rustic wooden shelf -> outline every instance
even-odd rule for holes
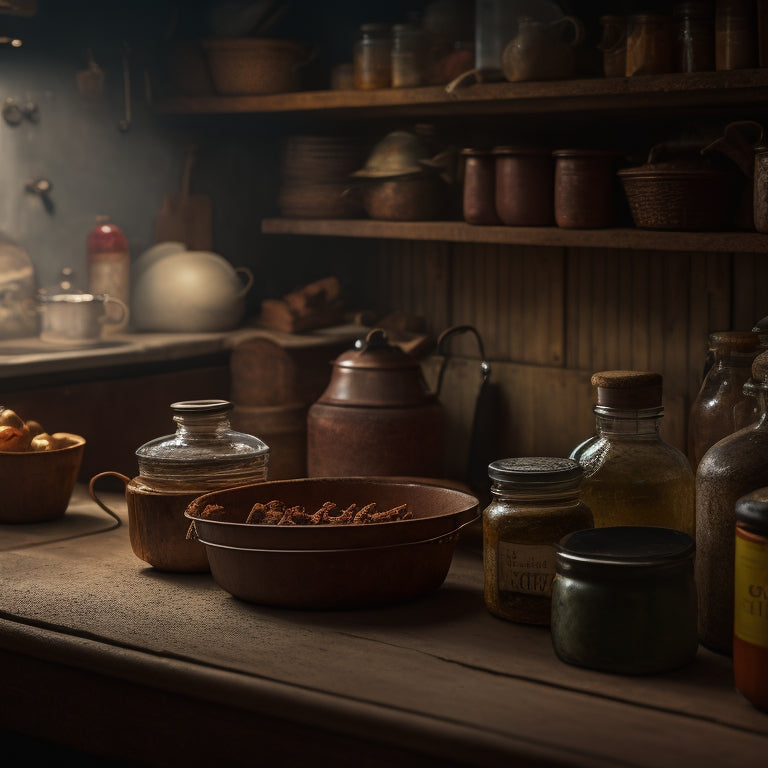
[[[396,116],[409,115],[435,116],[497,114],[542,114],[602,111],[622,111],[677,110],[735,106],[765,110],[768,106],[768,69],[756,69],[613,78],[590,78],[554,81],[472,84],[458,87],[449,93],[444,86],[368,91],[326,90],[251,96],[209,96],[168,98],[157,102],[157,111],[165,115],[276,113],[312,112],[337,117],[369,117],[376,114]]]
[[[735,252],[758,253],[768,251],[768,235],[752,232],[674,232],[631,229],[574,230],[549,227],[474,226],[460,221],[394,222],[375,220],[328,220],[267,218],[262,221],[261,229],[264,234],[322,236],[488,243],[521,245],[709,252]]]

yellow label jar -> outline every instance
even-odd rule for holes
[[[552,583],[555,572],[555,544],[568,533],[594,526],[591,511],[579,499],[579,489],[583,471],[576,461],[563,458],[528,457],[503,459],[490,463],[488,472],[491,483],[491,501],[483,513],[484,597],[486,606],[491,613],[506,620],[527,624],[550,625]]]

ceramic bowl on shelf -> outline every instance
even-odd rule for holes
[[[305,478],[274,481],[211,492],[195,499],[184,514],[191,520],[190,533],[205,545],[213,578],[226,592],[249,602],[295,608],[347,608],[380,605],[411,599],[437,589],[445,580],[461,530],[478,519],[478,500],[473,496],[453,488],[407,478],[349,477],[341,478]],[[283,525],[245,522],[254,505],[275,500],[313,512],[331,501],[339,511],[355,504],[358,509],[373,502],[381,512],[406,504],[414,517],[386,522]]]

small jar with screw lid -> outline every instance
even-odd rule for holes
[[[526,624],[549,625],[551,613],[551,589],[555,571],[554,564],[555,545],[567,533],[593,527],[592,513],[579,499],[579,488],[583,472],[577,462],[566,458],[527,457],[496,460],[489,465],[488,472],[491,483],[491,500],[483,515],[484,598],[487,609],[498,618]]]

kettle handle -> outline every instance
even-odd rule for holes
[[[439,396],[441,389],[444,373],[448,362],[449,356],[447,352],[447,342],[451,337],[468,332],[472,333],[476,338],[481,359],[482,385],[490,378],[491,368],[485,357],[484,345],[481,336],[475,327],[470,325],[458,325],[450,327],[442,332],[438,338],[437,343],[437,352],[444,357],[438,375],[436,390],[436,394]]]

